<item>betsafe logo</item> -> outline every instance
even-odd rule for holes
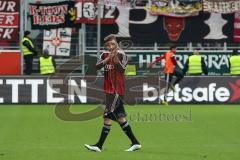
[[[225,84],[223,83],[218,84],[220,83],[202,82],[201,85],[205,87],[198,87],[198,85],[190,85],[182,86],[176,85],[175,88],[175,92],[170,91],[167,95],[167,100],[171,102],[181,103],[182,102],[188,103],[197,102],[205,102],[209,103],[213,102],[215,103],[224,102],[228,102],[235,103],[240,102],[240,80],[235,81],[237,82],[229,82]],[[159,92],[160,94],[159,88],[154,87],[147,83],[143,83],[143,101],[146,102],[154,102],[158,100],[162,100],[164,99],[164,95],[160,95],[159,97]]]
[[[180,87],[176,84],[174,93],[173,91],[168,92],[166,97],[168,101],[173,101],[178,103],[181,102],[189,103],[198,102],[227,102],[229,99],[231,94],[227,87],[217,87],[217,83],[209,83],[207,86],[203,87],[197,87],[193,85]],[[143,101],[148,101],[152,102],[157,100],[158,99],[162,100],[164,99],[164,95],[160,95],[158,98],[158,92],[157,88],[152,87],[148,87],[148,83],[144,83],[146,84],[143,84]]]

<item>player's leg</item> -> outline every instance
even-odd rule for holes
[[[141,144],[139,142],[136,138],[131,128],[131,127],[125,118],[126,117],[122,117],[118,119],[118,122],[122,129],[131,141],[132,144],[130,148],[124,151],[135,151],[141,148]]]
[[[175,68],[174,72],[174,76],[176,76],[176,79],[173,84],[175,86],[177,84],[183,79],[184,75],[182,71],[183,70],[178,69],[180,68]]]
[[[131,127],[127,121],[125,117],[126,117],[126,113],[124,108],[122,99],[121,98],[123,98],[124,97],[120,97],[120,98],[118,101],[117,107],[116,108],[114,112],[114,113],[116,117],[118,122],[122,129],[131,141],[132,144],[130,148],[125,151],[133,151],[137,150],[141,148],[141,146],[139,142],[135,136],[131,128]]]
[[[30,55],[26,55],[24,56],[25,68],[24,72],[26,75],[30,75],[32,71],[32,56]]]
[[[165,75],[165,80],[166,84],[164,90],[165,88],[164,98],[164,102],[167,102],[167,95],[169,91],[169,89],[171,85],[173,74],[167,73]]]
[[[107,118],[104,118],[104,122],[100,137],[97,143],[96,142],[96,146],[98,146],[101,150],[102,148],[102,147],[110,131],[111,127],[111,119]]]
[[[111,125],[111,119],[107,118],[104,118],[104,124],[101,132],[100,137],[98,141],[95,145],[91,145],[85,144],[85,147],[89,150],[97,152],[101,152],[102,148],[103,145],[110,131]]]
[[[113,94],[106,94],[106,107],[103,117],[104,117],[104,121],[102,130],[98,141],[95,145],[85,145],[86,148],[92,151],[94,151],[101,152],[102,148],[103,145],[110,131],[111,127],[112,120],[110,120],[115,118],[112,112],[110,112],[111,108],[112,108],[113,104],[112,104],[115,98],[115,95]]]

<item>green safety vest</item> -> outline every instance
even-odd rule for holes
[[[128,76],[135,76],[136,74],[136,66],[134,65],[127,65],[125,71],[125,75]]]
[[[191,74],[201,74],[202,72],[202,71],[201,56],[199,55],[193,55],[189,57],[189,66],[188,73]]]
[[[240,75],[240,55],[234,55],[236,56],[231,56],[230,59],[231,68],[230,69],[230,73],[233,75]]]
[[[40,72],[42,75],[55,73],[55,69],[52,62],[52,56],[51,56],[48,58],[40,57]]]
[[[26,55],[30,55],[34,53],[31,51],[25,46],[23,44],[24,41],[28,41],[30,45],[34,48],[34,46],[32,42],[29,38],[25,37],[24,37],[21,43],[22,47],[23,54]]]

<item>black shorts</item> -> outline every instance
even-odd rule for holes
[[[108,118],[112,120],[117,121],[117,119],[118,119],[122,117],[126,117],[126,114],[123,103],[123,96],[121,96],[117,94],[106,94],[106,100],[105,98],[106,106],[104,113],[103,118]]]
[[[173,76],[176,76],[178,78],[182,78],[183,77],[183,73],[182,70],[177,67],[173,70],[175,71],[171,74],[165,74],[165,80],[167,83],[171,83],[172,81]]]

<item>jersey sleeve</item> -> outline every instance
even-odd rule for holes
[[[117,68],[121,70],[124,70],[126,67],[128,62],[128,58],[126,54],[122,51],[119,51],[118,55],[119,63],[116,64]]]
[[[163,59],[165,59],[165,54],[161,56],[156,58],[156,59],[153,63],[159,62]]]
[[[172,55],[171,58],[173,64],[176,65],[177,65],[177,62],[174,55]]]
[[[105,58],[104,53],[102,53],[99,58],[96,64],[96,69],[98,70],[102,69],[105,65],[103,62],[103,61]]]

